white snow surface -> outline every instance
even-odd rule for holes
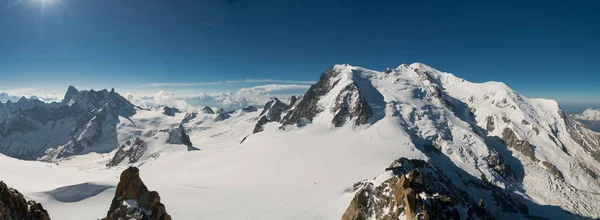
[[[184,125],[193,145],[200,151],[187,151],[186,146],[166,144],[168,133],[159,131],[178,126],[186,113],[177,113],[174,117],[163,115],[160,111],[142,110],[129,119],[121,118],[117,130],[119,144],[138,137],[146,141],[148,149],[140,161],[133,165],[139,166],[141,178],[150,190],[158,191],[168,213],[175,219],[339,219],[354,196],[350,189],[354,183],[367,179],[379,184],[392,175],[384,170],[392,161],[401,157],[422,159],[441,168],[455,183],[460,181],[454,169],[460,169],[477,178],[485,178],[496,185],[522,194],[525,199],[540,206],[530,206],[530,214],[545,217],[553,217],[544,206],[557,206],[574,213],[589,217],[600,217],[600,183],[583,170],[600,173],[600,165],[569,137],[566,126],[559,113],[560,109],[555,101],[526,98],[499,82],[472,83],[419,63],[408,65],[401,65],[390,72],[380,72],[347,65],[335,65],[338,83],[318,103],[324,111],[313,119],[311,124],[301,128],[289,126],[280,131],[278,122],[266,124],[263,132],[251,135],[261,110],[249,113],[238,111],[225,120],[215,120],[217,115],[201,113]],[[17,160],[0,155],[0,178],[29,198],[42,203],[54,219],[94,219],[104,217],[109,208],[120,173],[128,164],[107,169],[105,164],[114,155],[114,151],[107,154],[91,153],[59,161],[55,164]],[[488,137],[501,137],[503,128],[510,127],[521,140],[528,140],[534,147],[535,156],[541,161],[549,161],[563,173],[565,180],[558,180],[538,163],[531,161],[519,152],[508,149],[499,152],[523,179],[521,186],[509,185],[494,173],[485,160],[493,151],[464,118],[470,108],[478,126],[486,129],[486,118],[493,117],[495,130],[488,133]],[[334,113],[330,111],[338,94],[350,83],[355,83],[374,112],[368,125],[335,127],[331,123]],[[425,152],[421,145],[430,142],[440,148],[441,156],[433,156]],[[552,138],[559,140],[568,148],[566,153]],[[449,107],[443,100],[453,99],[454,107]]]

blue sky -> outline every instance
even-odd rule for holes
[[[65,91],[68,84],[92,88],[113,87],[124,90],[137,90],[130,85],[144,85],[152,83],[193,83],[176,88],[192,91],[236,91],[241,88],[266,84],[307,84],[317,79],[320,73],[336,63],[345,63],[381,70],[404,63],[421,62],[474,82],[502,81],[526,96],[551,98],[563,101],[600,101],[600,21],[600,1],[448,1],[404,1],[222,0],[169,1],[147,0],[0,0],[0,91],[30,88]],[[163,88],[145,86],[147,90]]]

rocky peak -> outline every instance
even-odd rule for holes
[[[169,116],[175,116],[176,113],[180,113],[182,112],[178,109],[173,107],[164,106],[166,107],[163,107],[163,114]]]
[[[69,86],[62,102],[65,103],[69,103],[71,99],[75,96],[79,94],[79,92],[73,85]]]
[[[208,114],[215,114],[215,113],[211,107],[207,106],[205,106],[202,111],[203,113]]]
[[[322,74],[316,84],[311,85],[308,91],[303,95],[301,99],[297,100],[295,104],[294,109],[284,116],[281,121],[283,125],[303,125],[305,120],[311,121],[315,116],[324,111],[317,105],[322,96],[328,94],[339,81],[336,77],[341,74],[343,70],[350,67],[347,65],[336,65],[331,68]]]
[[[231,117],[227,112],[223,111],[222,111],[218,113],[214,116],[213,120],[214,119],[216,121],[222,121],[227,119]]]
[[[294,95],[292,95],[290,99],[290,107],[293,107],[297,100],[297,97]]]
[[[187,146],[189,150],[193,149],[193,144],[192,144],[189,136],[186,132],[184,127],[183,124],[178,125],[180,126],[175,127],[169,132],[169,136],[167,140],[167,143],[172,144],[183,144]]]
[[[263,109],[263,110],[259,116],[259,120],[255,126],[253,133],[257,133],[263,130],[264,123],[265,124],[271,122],[280,121],[281,119],[282,113],[290,108],[290,107],[276,98],[273,98],[272,100],[266,103]]]
[[[143,182],[140,177],[139,170],[137,167],[130,167],[120,174],[120,180],[117,186],[115,194],[105,220],[131,219],[142,220],[171,220],[171,216],[166,211],[165,205],[161,203],[159,194],[155,191],[149,191],[145,184]]]
[[[181,124],[185,124],[194,119],[197,117],[197,113],[186,113],[186,114],[182,120]]]
[[[50,220],[48,212],[44,209],[42,205],[33,201],[28,201],[24,198],[22,194],[15,189],[8,187],[4,182],[0,181],[0,219],[5,220]]]

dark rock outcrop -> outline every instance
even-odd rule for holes
[[[495,153],[493,154],[492,154],[486,158],[487,163],[495,172],[501,176],[506,179],[516,179],[517,177],[515,173],[512,169],[500,155],[496,153]]]
[[[258,110],[256,107],[252,106],[250,106],[240,109],[244,112],[254,112]]]
[[[564,180],[564,177],[561,171],[552,164],[550,162],[546,161],[542,161],[543,166],[550,171],[551,175],[552,174],[559,179]]]
[[[197,117],[197,113],[186,113],[186,115],[185,115],[183,120],[182,120],[181,124],[185,124],[194,119]]]
[[[312,85],[306,93],[299,99],[295,99],[291,100],[293,104],[293,109],[281,119],[282,124],[281,128],[287,125],[296,125],[301,127],[311,122],[316,115],[324,111],[318,104],[319,100],[325,95],[329,93],[339,82],[338,76],[342,73],[334,66],[322,74],[316,84]],[[334,114],[334,118],[331,123],[337,127],[343,126],[349,120],[354,120],[354,125],[360,125],[368,123],[369,118],[373,115],[373,111],[363,96],[356,81],[354,81],[344,87],[336,97],[334,105],[330,110]],[[351,74],[357,75],[357,71]]]
[[[336,98],[334,107],[331,110],[334,115],[332,122],[333,126],[339,127],[343,126],[347,120],[354,120],[354,125],[360,125],[368,123],[369,118],[372,116],[372,111],[369,105],[365,100],[361,93],[359,92],[356,84],[352,83],[344,88]]]
[[[222,121],[227,119],[231,117],[227,112],[223,111],[222,110],[219,114],[218,112],[214,118],[215,121]]]
[[[163,114],[169,116],[175,116],[176,113],[181,113],[181,111],[179,109],[172,107],[165,106],[163,109]]]
[[[290,105],[288,106],[293,107],[297,100],[297,97],[293,95],[292,97],[291,95],[290,101]]]
[[[324,110],[319,108],[317,104],[321,97],[329,92],[336,85],[338,81],[333,81],[334,78],[341,74],[332,67],[324,73],[322,73],[319,79],[316,84],[311,85],[309,89],[300,99],[296,101],[293,111],[292,111],[284,116],[281,121],[283,126],[288,125],[297,125],[302,126],[308,121],[312,121],[313,117],[322,112]]]
[[[120,146],[112,159],[107,163],[107,167],[111,167],[116,166],[120,164],[124,161],[127,161],[128,165],[137,162],[142,156],[146,152],[147,148],[146,143],[138,138],[133,141],[128,141]]]
[[[393,164],[394,165],[386,170],[392,170],[395,175],[378,186],[368,182],[363,182],[355,184],[354,188],[356,195],[343,215],[341,220],[355,220],[378,219],[392,220],[397,219],[402,215],[409,219],[493,219],[486,209],[484,204],[476,204],[468,194],[457,187],[440,171],[423,161],[402,158]],[[467,216],[461,216],[459,210],[469,209]]]
[[[165,205],[161,203],[159,194],[155,191],[149,191],[139,176],[139,169],[135,167],[130,167],[121,173],[120,180],[117,186],[115,194],[105,219],[108,220],[129,219],[142,220],[172,220],[171,216],[166,211]]]
[[[179,126],[172,129],[169,133],[169,138],[167,139],[167,143],[172,144],[183,144],[189,147],[193,146],[193,145],[190,140],[190,138],[185,131],[185,129],[181,123]]]
[[[44,209],[42,205],[33,201],[28,201],[24,198],[22,194],[15,189],[8,187],[4,182],[0,181],[0,220],[50,220],[48,212]]]
[[[502,139],[505,143],[508,146],[518,151],[533,161],[538,162],[536,161],[540,161],[536,158],[532,148],[529,142],[525,140],[519,140],[513,130],[507,127],[503,131],[502,135]]]
[[[253,133],[257,133],[263,131],[263,126],[267,123],[271,122],[280,121],[283,112],[289,109],[289,106],[282,102],[278,99],[277,98],[273,98],[272,100],[266,103],[259,117],[259,119],[253,131]]]
[[[202,113],[209,114],[215,114],[215,113],[211,107],[207,106],[205,106],[202,111],[204,112]]]
[[[494,118],[492,116],[488,116],[486,119],[486,128],[488,132],[492,132],[495,128]]]

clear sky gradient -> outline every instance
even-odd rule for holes
[[[421,62],[474,82],[502,81],[526,96],[551,98],[563,101],[600,101],[600,1],[403,1],[227,0],[164,1],[155,0],[0,0],[0,91],[10,89],[74,85],[101,87],[117,87],[131,84],[208,82],[254,79],[268,79],[280,82],[315,81],[324,70],[337,63],[346,63],[381,70],[404,63]],[[201,84],[187,86],[200,90],[236,90],[245,85],[241,82],[205,85]]]

